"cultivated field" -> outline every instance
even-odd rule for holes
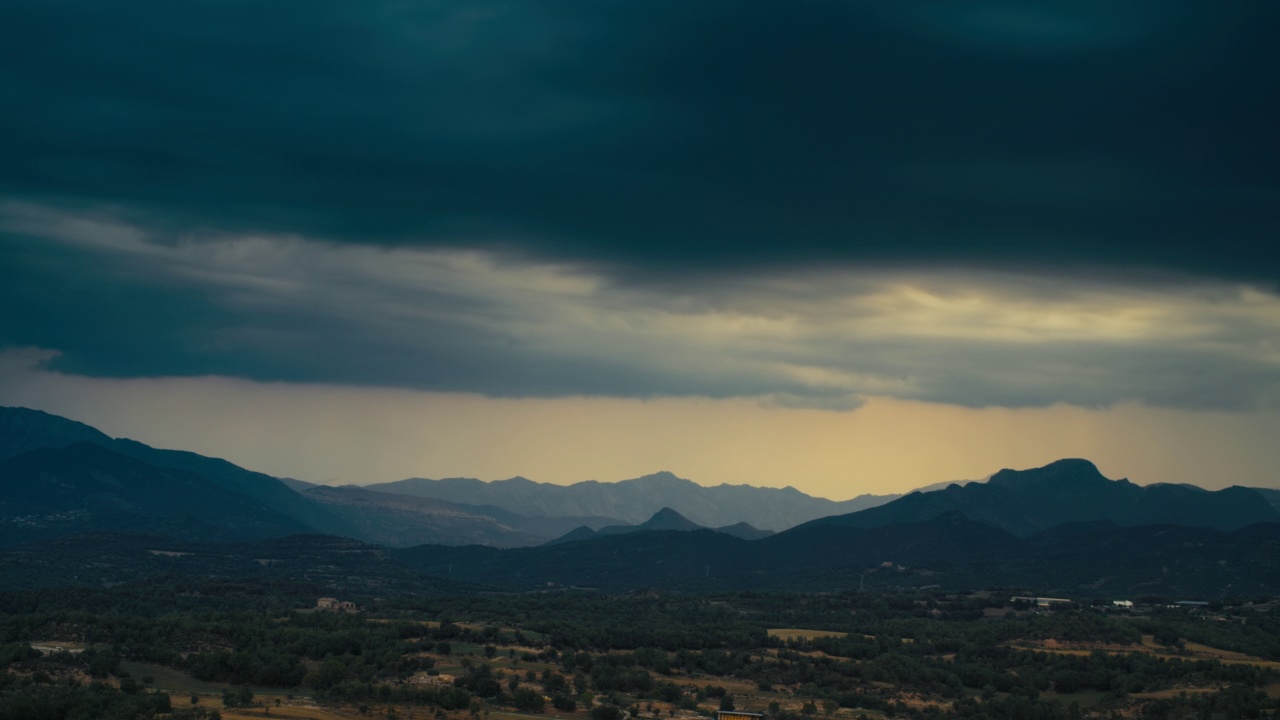
[[[789,628],[781,628],[777,629],[768,629],[767,632],[770,637],[776,637],[782,639],[813,639],[823,637],[847,637],[848,633],[843,632]]]
[[[1053,639],[1036,642],[1020,642],[1009,646],[1017,649],[1038,651],[1066,655],[1086,656],[1098,651],[1114,654],[1143,653],[1166,659],[1195,660],[1215,660],[1225,664],[1242,664],[1273,668],[1280,668],[1280,662],[1268,660],[1233,651],[1225,650],[1191,642],[1184,642],[1184,650],[1180,651],[1155,643],[1153,635],[1144,635],[1141,646],[1117,646],[1092,643],[1060,643]]]

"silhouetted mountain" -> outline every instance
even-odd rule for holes
[[[663,508],[643,523],[636,525],[612,525],[594,529],[585,526],[581,526],[545,544],[553,544],[596,539],[607,536],[643,532],[671,531],[688,532],[707,529],[689,520],[670,508]],[[746,523],[739,523],[734,525],[714,529],[715,531],[746,540],[755,540],[770,536],[772,532],[759,530]]]
[[[689,520],[679,513],[666,506],[659,510],[644,522],[636,525],[616,525],[599,528],[597,532],[601,535],[612,535],[639,532],[668,530],[675,531],[691,531],[705,528]]]
[[[760,530],[744,522],[732,525],[713,528],[718,532],[730,535],[745,540],[757,540],[774,535],[774,531],[764,530]]]
[[[244,469],[224,460],[184,451],[155,449],[142,443],[126,439],[113,439],[87,425],[54,415],[24,408],[0,407],[0,447],[6,450],[4,457],[13,456],[13,450],[24,451],[37,448],[60,448],[79,441],[89,441],[118,453],[132,457],[157,467],[184,471],[199,475],[228,490],[247,494],[273,510],[293,518],[304,526],[320,532],[351,536],[356,534],[355,529],[321,505],[305,498],[274,477]]]
[[[726,526],[745,521],[756,528],[781,530],[815,518],[869,508],[900,497],[865,495],[839,502],[809,496],[793,488],[762,488],[743,485],[724,485],[704,487],[666,471],[638,478],[612,483],[589,481],[564,486],[535,482],[521,477],[491,482],[467,478],[454,478],[435,480],[418,478],[364,486],[371,490],[433,498],[461,504],[495,506],[523,514],[614,517],[631,524],[639,524],[664,507],[672,508],[696,524],[707,527]]]
[[[1261,522],[1280,522],[1280,513],[1256,491],[1238,486],[1214,492],[1167,484],[1141,487],[1124,480],[1110,480],[1101,475],[1093,464],[1085,460],[1059,460],[1041,468],[1023,471],[1001,470],[984,483],[951,486],[934,492],[917,492],[884,505],[854,513],[815,520],[805,525],[838,525],[867,528],[891,524],[919,522],[958,511],[971,518],[1023,537],[1064,523],[1108,520],[1122,526],[1173,524],[1230,530]]]
[[[561,536],[548,541],[545,545],[550,545],[596,539],[602,536],[595,530],[586,526],[581,526]]]
[[[159,468],[88,441],[81,441],[64,448],[39,448],[0,461],[0,537],[11,542],[93,530],[156,532],[199,538],[244,539],[290,534],[308,530],[307,526],[270,508],[249,495],[223,487],[195,474],[169,468]]]

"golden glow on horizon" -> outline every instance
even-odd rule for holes
[[[496,399],[470,395],[326,386],[258,383],[222,378],[119,380],[86,378],[33,369],[18,374],[10,367],[0,388],[0,404],[34,407],[89,423],[112,435],[223,457],[255,470],[319,482],[363,484],[411,477],[469,476],[489,480],[521,475],[543,482],[616,481],[666,469],[704,485],[727,483],[794,487],[813,495],[843,499],[866,493],[885,494],[948,480],[979,479],[1003,467],[1030,468],[1064,457],[1088,457],[1109,477],[1127,477],[1137,483],[1190,482],[1214,489],[1234,484],[1280,487],[1280,450],[1273,441],[1280,429],[1280,413],[1181,411],[1126,405],[1098,411],[1065,406],[1033,409],[968,408],[874,397],[857,411],[841,412],[765,406],[755,400],[562,398],[556,399]]]

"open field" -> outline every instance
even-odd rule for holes
[[[242,708],[221,710],[221,717],[225,720],[260,720],[264,718],[272,718],[288,720],[350,720],[361,716],[357,712],[349,711],[340,711],[314,707],[302,707],[285,706],[269,708],[269,713],[260,708],[254,709],[246,709]]]
[[[777,629],[768,629],[767,632],[770,637],[776,637],[782,639],[813,639],[823,637],[847,637],[849,633],[843,632],[788,628],[781,628]]]
[[[1219,689],[1218,687],[1211,686],[1207,687],[1174,688],[1156,691],[1137,693],[1132,693],[1132,697],[1151,699],[1167,699],[1177,697],[1184,692],[1190,695],[1202,694],[1214,692]]]
[[[32,648],[46,655],[59,652],[67,652],[74,655],[83,652],[85,647],[82,643],[78,643],[59,641],[32,641],[30,644]]]
[[[234,687],[229,684],[202,681],[179,670],[155,664],[129,661],[123,661],[120,666],[136,680],[149,676],[154,679],[153,687],[177,694],[221,694],[225,688]],[[298,692],[280,688],[257,686],[250,686],[255,695],[282,696]]]
[[[1227,664],[1247,664],[1271,667],[1280,667],[1280,662],[1270,661],[1238,652],[1226,650],[1188,641],[1182,642],[1187,655],[1176,653],[1170,654],[1165,647],[1155,643],[1153,635],[1143,635],[1143,646],[1150,649],[1155,655],[1176,657],[1190,657],[1194,659],[1215,659]]]
[[[267,708],[258,707],[250,708],[225,708],[217,698],[202,698],[196,707],[218,708],[223,720],[260,720],[264,718],[273,718],[287,720],[351,720],[360,716],[356,710],[323,708],[306,702],[285,702],[278,706],[273,703]],[[180,703],[175,697],[174,708],[189,707],[187,703]]]
[[[541,641],[546,637],[541,633],[534,631],[512,627],[499,627],[498,630],[503,633],[513,634],[519,632],[529,639]],[[488,626],[480,623],[459,622],[454,624],[461,628],[478,632],[482,631]],[[414,620],[410,622],[430,628],[439,628],[442,622],[427,620]],[[388,623],[394,620],[379,618],[370,618],[369,622],[382,623]]]
[[[1179,652],[1155,643],[1152,635],[1144,635],[1142,644],[1129,647],[1080,643],[1059,643],[1053,640],[1048,640],[1037,643],[1018,643],[1010,646],[1016,649],[1046,652],[1063,655],[1088,656],[1094,652],[1101,651],[1112,655],[1134,653],[1143,653],[1166,659],[1176,659],[1188,661],[1205,660],[1215,660],[1224,664],[1239,664],[1273,668],[1280,668],[1280,662],[1268,660],[1233,651],[1225,650],[1191,642],[1184,642],[1185,652]]]

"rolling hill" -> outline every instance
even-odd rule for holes
[[[562,536],[552,540],[545,544],[555,544],[596,539],[602,537],[642,532],[653,532],[666,531],[689,532],[708,529],[689,520],[673,509],[664,507],[644,522],[637,525],[610,525],[595,529],[585,526],[580,526]],[[771,531],[758,530],[746,522],[713,529],[714,531],[745,540],[755,540],[774,535]]]
[[[691,592],[715,590],[788,590],[831,591],[883,587],[933,587],[950,590],[1002,587],[1024,588],[1071,597],[1148,594],[1212,597],[1280,592],[1280,523],[1263,523],[1231,531],[1165,525],[1121,527],[1112,523],[1073,524],[1022,538],[953,512],[926,521],[865,528],[819,524],[780,533],[764,540],[746,541],[709,530],[630,533],[530,548],[508,549],[425,546],[392,551],[396,560],[427,575],[508,591],[586,588],[615,593],[651,589]]]
[[[306,525],[265,505],[250,495],[227,488],[196,474],[170,468],[159,468],[86,440],[61,448],[37,448],[0,461],[0,540],[16,542],[91,530],[150,532],[200,539],[255,539],[309,531]]]
[[[0,457],[10,457],[36,448],[59,448],[81,441],[86,441],[157,467],[199,475],[229,491],[245,494],[278,513],[292,518],[313,531],[346,536],[356,536],[355,528],[347,521],[331,512],[322,505],[307,499],[274,477],[244,469],[225,460],[203,456],[192,452],[156,449],[134,440],[112,438],[87,425],[55,415],[25,408],[0,407]]]

